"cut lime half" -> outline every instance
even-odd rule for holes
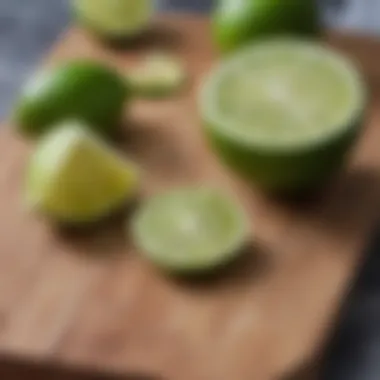
[[[148,25],[153,13],[153,0],[71,0],[74,11],[80,22],[102,35],[112,38],[133,36],[144,30]]]
[[[348,60],[336,52],[313,42],[296,39],[275,39],[255,44],[243,50],[220,65],[208,78],[201,94],[200,106],[207,133],[219,154],[236,169],[248,175],[265,187],[276,189],[288,189],[312,186],[336,169],[357,134],[365,103],[365,91],[363,83],[358,72]]]
[[[170,271],[182,273],[202,272],[213,269],[232,260],[248,240],[249,232],[249,225],[243,211],[229,196],[210,188],[200,187],[202,188],[179,188],[151,198],[136,215],[133,225],[133,230],[136,243],[146,257],[159,266]]]
[[[92,223],[97,221],[124,205],[136,194],[138,178],[135,166],[109,147],[94,135],[84,126],[76,122],[67,122],[56,128],[39,142],[35,152],[32,156],[28,167],[26,189],[27,203],[34,208],[61,222],[72,224]]]

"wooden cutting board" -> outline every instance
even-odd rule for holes
[[[108,50],[78,29],[70,29],[58,43],[48,61],[50,66],[71,58],[88,57],[103,60],[122,69],[129,67],[147,51],[157,47],[170,49],[183,57],[191,73],[191,83],[182,96],[168,101],[134,103],[126,117],[120,146],[144,168],[143,196],[183,183],[212,183],[225,188],[241,200],[250,214],[257,241],[242,259],[225,272],[206,281],[180,281],[166,277],[140,258],[124,231],[123,221],[114,219],[91,234],[60,233],[24,209],[21,195],[25,162],[32,147],[5,127],[0,140],[0,348],[5,353],[43,361],[138,373],[169,380],[272,380],[290,374],[318,353],[324,342],[362,256],[364,244],[379,214],[380,198],[380,69],[377,62],[380,57],[380,44],[363,37],[329,36],[328,41],[350,56],[361,65],[372,92],[367,128],[354,153],[348,168],[318,199],[298,204],[266,198],[248,187],[220,165],[203,141],[196,103],[197,91],[202,78],[217,60],[210,41],[208,20],[193,16],[165,16],[157,23],[151,36],[128,50]]]

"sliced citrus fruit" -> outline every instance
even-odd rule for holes
[[[186,79],[186,71],[181,61],[177,58],[171,55],[163,53],[154,53],[146,57],[143,63],[130,72],[129,81],[135,93],[140,96],[150,98],[150,97],[157,98],[166,97],[177,93],[182,87]]]
[[[203,187],[173,189],[166,193],[157,195],[150,199],[138,212],[133,223],[133,230],[136,243],[146,257],[159,266],[170,271],[188,273],[202,272],[213,269],[232,260],[247,241],[249,228],[245,214],[240,207],[228,196],[214,189]]]
[[[74,60],[42,72],[32,78],[25,88],[15,109],[14,116],[15,122],[22,133],[34,137],[38,137],[52,128],[60,122],[70,118],[81,120],[86,123],[95,131],[107,136],[112,135],[119,124],[125,103],[128,99],[130,91],[123,77],[114,70],[100,63],[89,60]]]
[[[127,37],[133,36],[139,33],[147,27],[151,18],[154,8],[153,0],[72,0],[72,5],[75,13],[81,23],[103,36],[112,38]]]
[[[127,161],[95,136],[84,126],[76,122],[66,122],[45,136],[39,143],[35,152],[32,156],[27,170],[26,197],[28,204],[55,219],[70,224],[77,224],[94,222],[106,216],[122,206],[136,194],[138,179],[136,168],[132,163]]]
[[[259,185],[270,190],[281,191],[291,191],[315,187],[331,176],[342,164],[360,129],[366,98],[365,89],[360,75],[350,61],[331,49],[309,41],[289,39],[277,39],[259,43],[243,50],[220,65],[208,78],[201,92],[200,105],[206,132],[219,155],[235,169],[252,179]]]

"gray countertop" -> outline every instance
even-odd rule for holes
[[[26,79],[33,71],[39,61],[69,21],[68,6],[68,0],[0,0],[0,117],[4,118],[8,113],[18,91]],[[343,324],[344,328],[343,336],[336,346],[348,349],[348,354],[344,353],[339,347],[338,354],[333,354],[333,370],[322,379],[329,380],[365,380],[380,379],[380,276],[376,275],[380,272],[380,259],[377,260],[380,243],[379,238],[371,248],[367,265],[373,275],[369,277],[367,271],[363,272],[364,277],[373,279],[364,288],[362,285],[360,292],[353,297],[353,308]],[[380,32],[380,0],[320,0],[327,23],[334,28],[344,28],[364,30],[370,33]],[[186,10],[206,12],[211,8],[211,0],[158,0],[160,10],[170,9],[182,11]],[[358,357],[362,357],[366,351],[364,361],[367,368],[352,367]],[[360,352],[349,350],[351,346],[359,347]],[[350,377],[350,374],[360,373],[357,377]]]

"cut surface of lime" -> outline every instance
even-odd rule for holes
[[[27,171],[26,194],[27,203],[31,206],[62,222],[76,224],[96,222],[122,206],[136,194],[138,179],[136,167],[125,159],[88,131],[86,127],[76,122],[68,122],[59,126],[41,140],[31,158]]]
[[[351,63],[337,52],[313,42],[297,39],[275,39],[256,44],[241,51],[221,64],[208,78],[201,94],[200,106],[207,130],[222,156],[228,156],[227,161],[234,161],[238,167],[252,173],[254,177],[266,176],[275,186],[276,175],[283,176],[289,174],[289,186],[302,175],[301,171],[314,168],[303,169],[296,173],[304,165],[300,161],[313,151],[320,153],[308,158],[308,162],[324,158],[321,162],[341,157],[346,145],[357,130],[364,109],[366,95],[362,80],[358,72]],[[295,167],[289,170],[284,167],[286,159]],[[281,168],[275,169],[276,162],[283,160]]]
[[[180,59],[171,55],[163,53],[154,53],[147,56],[141,64],[130,72],[129,81],[135,93],[140,96],[149,98],[152,97],[164,97],[172,95],[176,93],[180,90],[186,79],[186,71]]]
[[[170,191],[153,197],[145,204],[137,214],[133,223],[133,230],[136,244],[149,259],[160,267],[176,272],[201,272],[213,269],[231,260],[236,256],[247,241],[249,234],[248,222],[244,213],[239,206],[228,196],[214,189],[203,187],[190,188],[186,187]]]
[[[201,105],[207,115],[223,132],[248,143],[270,148],[283,148],[299,146],[309,142],[325,138],[329,135],[337,133],[346,128],[362,109],[364,97],[362,81],[354,68],[342,57],[330,50],[309,42],[290,41],[274,41],[258,45],[242,52],[224,64],[214,74],[207,85],[203,94]]]
[[[111,37],[121,37],[134,35],[145,29],[148,25],[153,12],[153,0],[72,0],[73,9],[79,20],[101,34]]]

